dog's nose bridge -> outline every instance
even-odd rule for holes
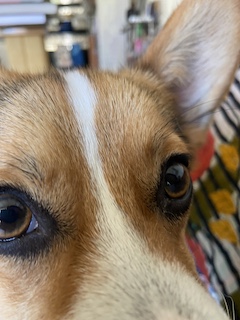
[[[97,273],[93,275],[91,283],[86,283],[84,288],[85,296],[81,294],[81,298],[77,307],[76,317],[70,320],[86,319],[111,320],[117,319],[136,320],[201,320],[205,319],[218,320],[228,320],[223,312],[200,285],[190,276],[186,272],[183,267],[177,264],[172,264],[166,261],[156,260],[146,252],[142,252],[141,243],[139,249],[133,243],[129,248],[129,239],[127,234],[125,239],[121,239],[124,243],[111,247],[109,245],[101,246],[102,255],[97,262]]]

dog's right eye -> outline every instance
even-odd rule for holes
[[[64,226],[53,217],[53,213],[48,210],[48,208],[41,203],[36,201],[32,196],[23,190],[21,190],[6,186],[0,186],[0,255],[4,255],[28,259],[40,254],[43,252],[48,252],[52,244],[55,237],[59,236],[63,236],[63,233],[60,234],[59,230],[65,230],[65,224]]]
[[[188,170],[184,164],[178,163],[173,163],[166,169],[165,176],[165,191],[168,197],[172,199],[179,199],[184,197],[188,191],[191,184],[191,179]]]
[[[4,193],[0,195],[0,241],[10,241],[14,239],[32,231],[37,228],[37,222],[31,211],[27,205],[23,201],[17,197],[13,195]]]
[[[174,155],[163,165],[161,178],[157,193],[157,204],[166,217],[171,218],[178,218],[185,213],[188,209],[190,205],[192,196],[192,183],[188,167],[188,155]]]

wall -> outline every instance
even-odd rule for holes
[[[183,0],[160,0],[161,10],[161,15],[160,17],[161,25],[164,25],[167,20],[170,16],[171,14],[174,10],[180,3]]]
[[[125,64],[126,60],[125,54],[126,52],[126,41],[125,36],[122,32],[123,27],[126,23],[126,12],[128,8],[129,4],[129,0],[96,0],[97,9],[96,16],[96,22],[98,42],[98,51],[99,65],[101,69],[117,70],[118,69]]]
[[[96,12],[96,22],[98,42],[98,53],[99,65],[101,69],[110,70],[116,70],[125,65],[126,61],[126,39],[125,34],[122,33],[122,29],[126,23],[126,12],[130,4],[130,0],[96,0],[97,11]],[[182,0],[160,0],[161,15],[160,17],[161,25],[163,25],[169,17],[173,11]],[[146,0],[146,2],[150,2],[154,0]]]

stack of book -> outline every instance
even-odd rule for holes
[[[29,72],[33,73],[38,72],[43,72],[47,70],[49,66],[49,57],[44,48],[44,42],[43,40],[45,32],[45,25],[47,15],[55,14],[57,11],[57,5],[41,0],[0,0],[0,37],[3,44],[6,59],[4,65],[6,67],[21,72]]]
[[[0,0],[0,28],[6,27],[25,26],[33,25],[32,26],[40,25],[44,25],[46,22],[46,15],[51,14],[55,14],[57,11],[57,6],[51,3],[45,2],[42,0]]]

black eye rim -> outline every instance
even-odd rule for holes
[[[161,169],[160,180],[157,190],[156,200],[157,206],[161,212],[168,220],[174,221],[181,219],[188,211],[192,201],[193,187],[192,181],[190,175],[189,168],[189,164],[191,160],[190,154],[173,154],[164,162]],[[168,168],[176,164],[183,165],[186,169],[189,175],[189,187],[186,192],[182,197],[173,199],[174,198],[169,197],[165,190],[165,175]]]
[[[37,220],[38,226],[34,231],[27,233],[22,234],[20,237],[13,238],[11,241],[0,241],[0,255],[9,256],[25,259],[33,258],[37,255],[44,253],[50,250],[53,240],[59,232],[59,226],[56,220],[53,216],[49,211],[36,201],[24,189],[11,187],[13,186],[3,185],[5,186],[0,186],[0,194],[10,194],[20,199],[24,203],[26,204],[31,211],[35,219]]]
[[[1,221],[0,227],[4,230],[4,226],[10,228],[6,234],[0,232],[0,243],[7,241],[12,241],[25,235],[31,232],[34,232],[38,225],[36,218],[32,211],[29,207],[28,204],[19,197],[14,194],[5,192],[0,192]],[[5,222],[3,218],[7,209],[8,214],[5,216]],[[2,202],[6,204],[2,208]],[[6,221],[6,218],[8,218],[8,221]],[[20,224],[18,223],[20,220]],[[2,215],[3,212],[3,217]]]

